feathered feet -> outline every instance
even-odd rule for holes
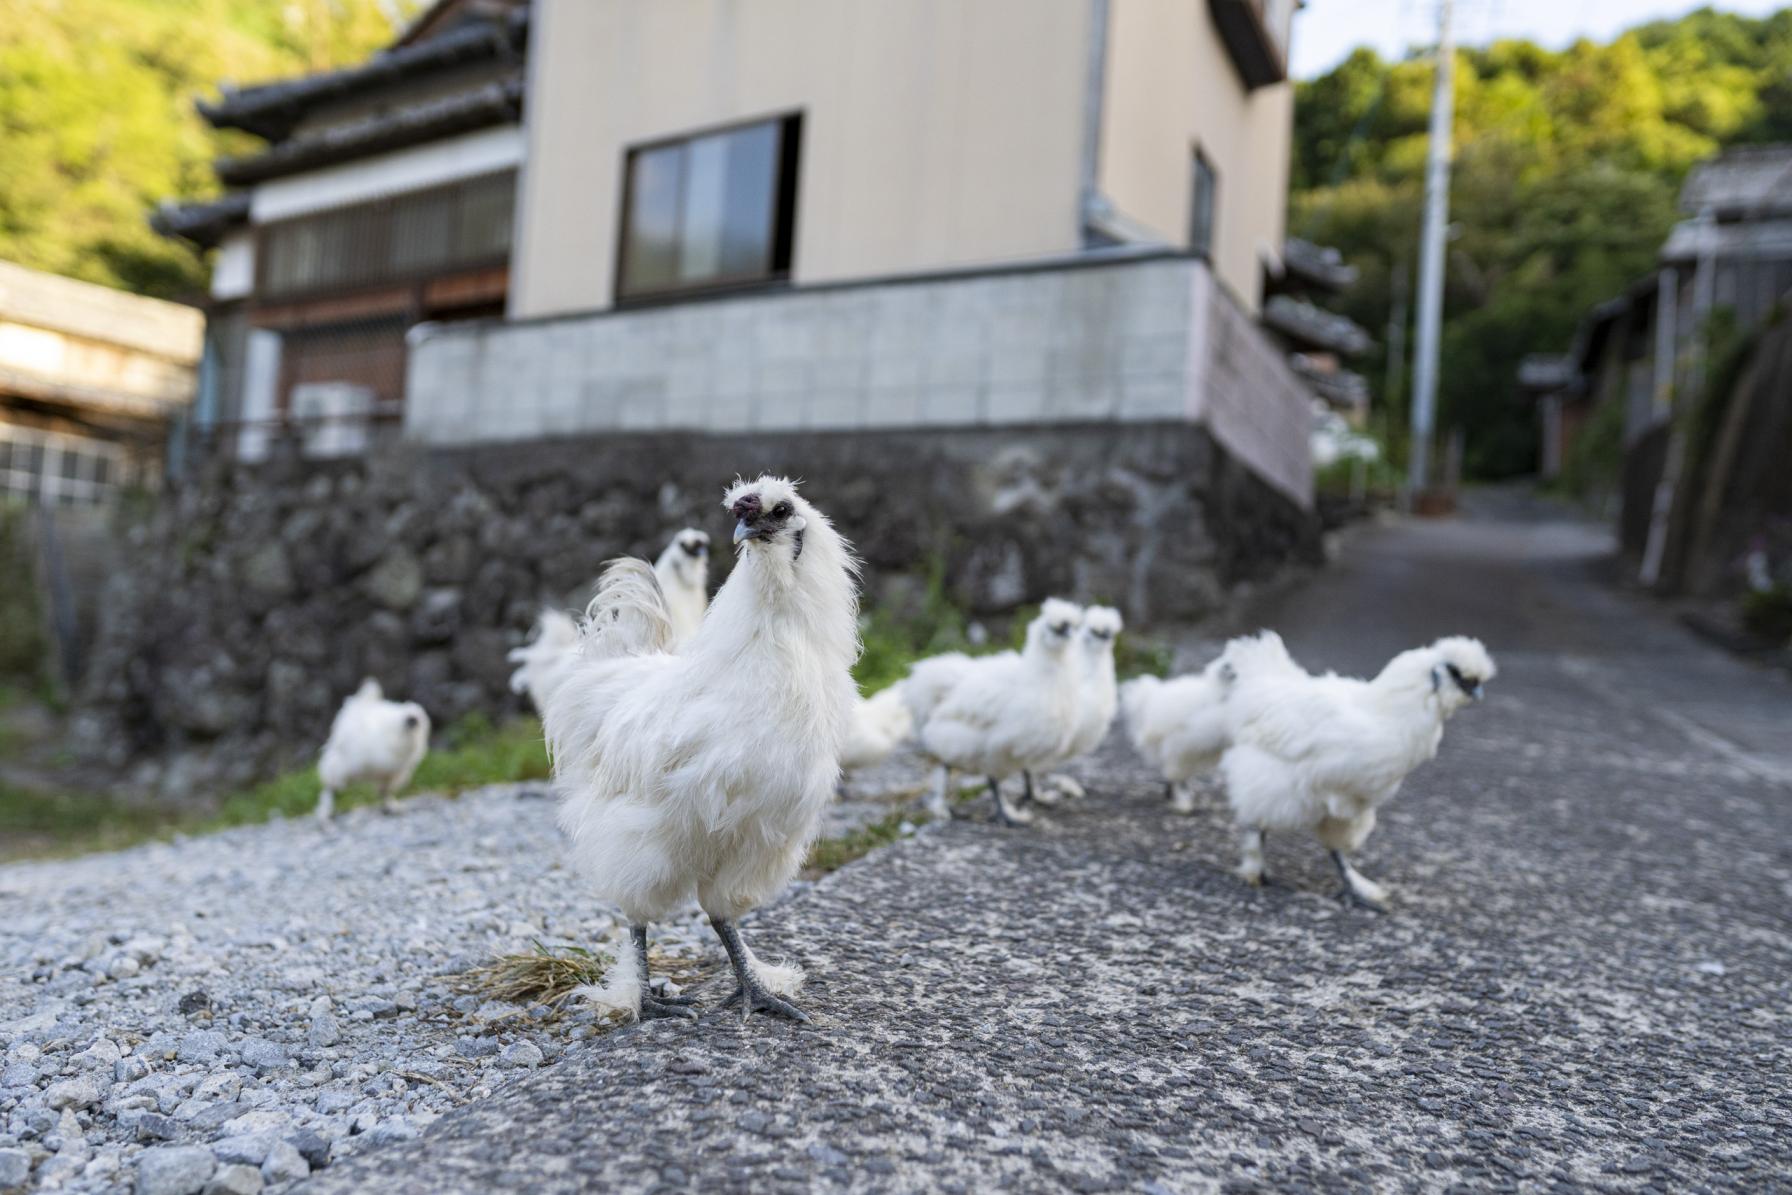
[[[742,939],[734,922],[711,918],[711,924],[727,952],[737,978],[737,988],[720,1006],[731,1007],[738,1003],[743,1007],[743,1021],[754,1012],[762,1012],[804,1024],[810,1023],[810,1018],[802,1010],[770,991],[755,973],[754,958]]]
[[[1387,912],[1388,893],[1385,888],[1364,876],[1354,868],[1340,851],[1335,849],[1330,852],[1344,885],[1338,895],[1340,901],[1381,913]]]
[[[1034,801],[1033,788],[1030,775],[1023,773],[1025,788],[1021,804],[1017,807],[1009,804],[997,779],[991,776],[988,782],[995,806],[996,819],[999,824],[1010,827],[1017,827],[1031,824],[1035,816],[1024,807]]]

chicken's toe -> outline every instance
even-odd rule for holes
[[[767,991],[755,982],[750,989],[738,986],[733,993],[722,1002],[721,1007],[730,1008],[744,1003],[743,1020],[747,1019],[752,1012],[760,1012],[805,1024],[811,1023],[810,1017],[799,1008],[787,1001]]]
[[[661,1019],[695,1019],[698,1014],[692,997],[656,997],[643,993],[638,1016],[641,1021]]]

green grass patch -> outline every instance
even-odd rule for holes
[[[403,793],[424,792],[454,794],[488,785],[544,779],[549,775],[549,764],[539,721],[523,717],[496,727],[482,715],[469,715],[432,736],[432,747]],[[279,775],[247,791],[227,797],[213,816],[203,819],[196,829],[210,830],[264,821],[274,814],[290,817],[309,814],[315,807],[322,788],[315,766]],[[338,810],[374,803],[378,798],[372,785],[354,785],[337,794]]]
[[[284,773],[242,792],[229,795],[213,810],[184,810],[125,802],[92,794],[34,792],[0,785],[0,858],[55,856],[126,847],[179,832],[200,833],[263,822],[273,816],[306,817],[314,811],[322,787],[314,766]],[[529,717],[494,726],[487,718],[475,716],[456,722],[433,736],[431,749],[405,792],[457,793],[494,784],[545,779],[550,771],[539,722]],[[373,803],[378,795],[370,785],[357,785],[337,794],[337,809]]]
[[[91,851],[117,849],[165,835],[178,828],[179,815],[165,808],[132,804],[89,794],[66,792],[42,793],[0,783],[0,860],[39,857],[59,857]]]
[[[890,844],[903,837],[902,828],[905,823],[918,828],[928,821],[927,815],[916,812],[898,811],[840,837],[818,839],[811,848],[802,873],[809,878],[816,878],[830,873],[862,857],[873,850]]]

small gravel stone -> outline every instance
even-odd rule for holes
[[[265,1182],[259,1169],[253,1166],[232,1164],[220,1167],[203,1189],[202,1195],[259,1195]]]
[[[506,1046],[500,1054],[500,1063],[506,1066],[520,1068],[532,1068],[540,1066],[544,1060],[542,1051],[533,1042],[519,1041]]]
[[[9,1064],[0,1070],[0,1088],[11,1087],[28,1087],[34,1085],[40,1075],[36,1067],[32,1063],[20,1061]]]
[[[213,1142],[210,1148],[219,1162],[257,1166],[262,1165],[266,1161],[277,1139],[270,1133],[246,1133],[227,1136]]]
[[[242,1046],[240,1055],[244,1063],[263,1070],[279,1069],[286,1066],[290,1060],[288,1051],[284,1046],[261,1038],[249,1038]]]
[[[270,1183],[290,1182],[306,1177],[311,1171],[305,1159],[293,1145],[284,1141],[275,1143],[261,1167],[261,1173],[264,1180]]]
[[[136,1121],[136,1136],[141,1141],[166,1141],[178,1139],[182,1127],[174,1117],[151,1111],[142,1114]]]
[[[45,1094],[45,1102],[52,1110],[67,1108],[79,1109],[89,1107],[99,1102],[102,1094],[99,1084],[90,1076],[84,1075],[51,1084]]]
[[[327,1166],[331,1158],[332,1148],[330,1141],[317,1132],[309,1130],[301,1130],[287,1136],[286,1141],[296,1149],[313,1170],[321,1169]]]
[[[136,1054],[132,1054],[120,1058],[114,1065],[114,1077],[119,1082],[133,1082],[146,1076],[149,1071],[148,1063],[144,1058]]]
[[[136,1195],[195,1195],[202,1190],[217,1168],[211,1151],[199,1146],[163,1146],[146,1150],[138,1159]]]
[[[75,1064],[82,1069],[104,1069],[113,1068],[122,1057],[122,1053],[116,1044],[105,1038],[99,1038],[87,1049],[76,1055],[74,1059]]]
[[[7,1190],[23,1186],[30,1174],[31,1166],[31,1157],[25,1150],[16,1148],[0,1148],[0,1190]]]
[[[338,1044],[342,1037],[339,1022],[331,1010],[327,1006],[323,1010],[313,1013],[307,1031],[307,1043],[314,1048],[325,1048]]]
[[[208,1063],[216,1059],[219,1054],[226,1046],[226,1037],[222,1032],[215,1030],[196,1030],[186,1035],[182,1040],[177,1052],[177,1059],[184,1063]]]
[[[500,1050],[499,1042],[489,1037],[460,1038],[456,1044],[457,1051],[464,1057],[469,1058],[491,1057],[497,1055]]]
[[[378,1122],[365,1134],[370,1142],[377,1145],[391,1144],[411,1140],[417,1137],[417,1130],[408,1119],[402,1116],[394,1116]]]

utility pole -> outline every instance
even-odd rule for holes
[[[1435,82],[1431,112],[1425,186],[1425,210],[1422,234],[1408,478],[1409,492],[1416,494],[1427,488],[1430,444],[1434,426],[1440,343],[1453,113],[1453,55],[1452,0],[1440,0]]]

